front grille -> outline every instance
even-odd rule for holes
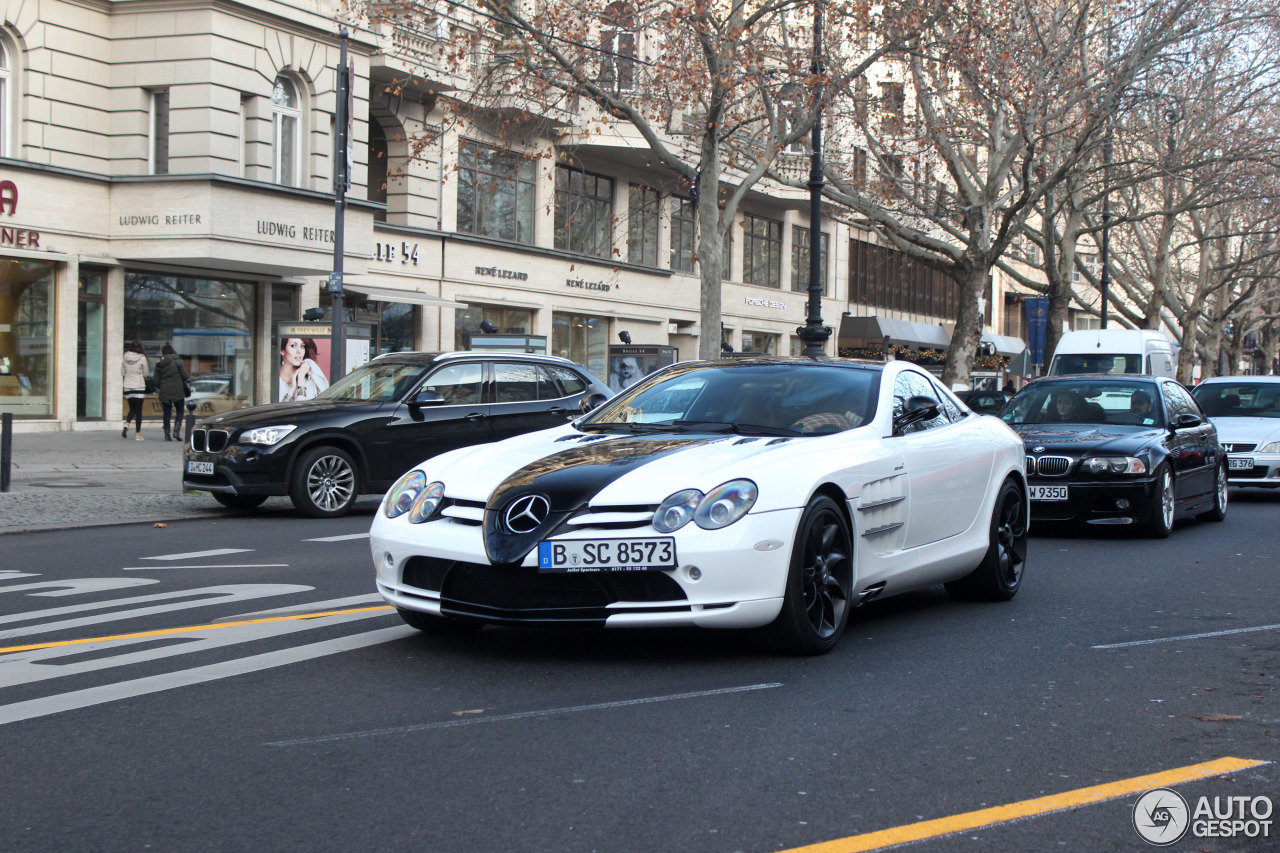
[[[652,602],[664,611],[674,606],[687,611],[686,597],[677,582],[663,572],[605,573],[540,573],[535,569],[517,566],[496,566],[415,556],[407,562],[402,576],[405,586],[439,592],[441,605],[444,612],[504,622],[603,622],[613,611],[608,606],[617,602]]]
[[[1064,476],[1070,471],[1073,461],[1070,457],[1060,456],[1045,456],[1037,458],[1027,457],[1027,473],[1036,473],[1041,476],[1052,477]]]
[[[1223,443],[1221,446],[1225,452],[1232,453],[1245,453],[1254,451],[1257,446],[1256,443]]]
[[[193,450],[200,452],[205,452],[207,447],[207,434],[205,429],[196,429],[192,431],[190,438],[190,445]]]
[[[1243,479],[1262,479],[1267,477],[1269,471],[1268,466],[1256,466],[1251,469],[1245,470],[1233,470],[1229,472],[1229,478],[1234,479],[1238,478]]]
[[[229,433],[225,430],[208,430],[207,445],[207,451],[215,453],[220,452],[226,447],[229,437]]]

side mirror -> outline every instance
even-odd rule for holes
[[[1183,413],[1176,417],[1172,427],[1174,431],[1200,426],[1203,422],[1202,418],[1197,415],[1190,413]]]
[[[605,395],[601,393],[592,393],[583,397],[579,406],[579,410],[581,414],[586,414],[604,404],[609,398]]]
[[[409,407],[418,407],[435,405],[439,405],[445,402],[443,394],[435,390],[421,390],[409,403]]]
[[[938,416],[939,408],[938,401],[930,397],[921,395],[911,397],[907,400],[902,414],[893,419],[893,430],[895,435],[902,434],[908,426],[921,421],[930,420]]]

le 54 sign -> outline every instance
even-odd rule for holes
[[[376,243],[374,260],[381,261],[394,261],[399,259],[402,264],[411,262],[416,266],[419,261],[419,243],[410,244],[406,242],[401,242],[398,247],[393,243]]]

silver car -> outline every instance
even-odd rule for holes
[[[1195,400],[1217,428],[1220,442],[1228,456],[1228,482],[1230,486],[1272,488],[1280,487],[1280,376],[1236,376],[1210,378],[1198,385],[1193,392]]]

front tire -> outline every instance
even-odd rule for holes
[[[1226,465],[1218,467],[1215,481],[1214,492],[1214,503],[1211,509],[1203,513],[1199,514],[1198,518],[1213,522],[1220,522],[1225,520],[1228,500],[1228,475]]]
[[[1151,538],[1162,539],[1168,538],[1172,531],[1175,511],[1175,501],[1174,480],[1167,466],[1162,465],[1157,471],[1156,487],[1151,516],[1147,525],[1147,533]]]
[[[444,634],[464,634],[473,633],[483,628],[483,623],[461,620],[400,608],[396,608],[399,615],[407,625],[425,633]]]
[[[790,563],[781,612],[769,628],[776,646],[789,653],[803,655],[825,654],[834,648],[844,631],[849,617],[853,578],[853,549],[849,526],[838,504],[829,497],[821,495],[811,500],[801,517]]]
[[[263,504],[267,500],[266,496],[254,495],[240,495],[221,493],[213,493],[214,499],[225,508],[235,510],[252,510]]]
[[[963,600],[1007,601],[1013,598],[1020,587],[1027,551],[1028,526],[1025,500],[1020,486],[1012,480],[1005,480],[997,496],[991,517],[989,546],[981,562],[971,573],[960,579],[944,584],[952,598]]]
[[[305,451],[296,463],[291,480],[290,497],[296,508],[305,515],[317,518],[333,518],[343,516],[349,512],[357,496],[358,473],[351,457],[345,452],[335,447],[321,446]]]

